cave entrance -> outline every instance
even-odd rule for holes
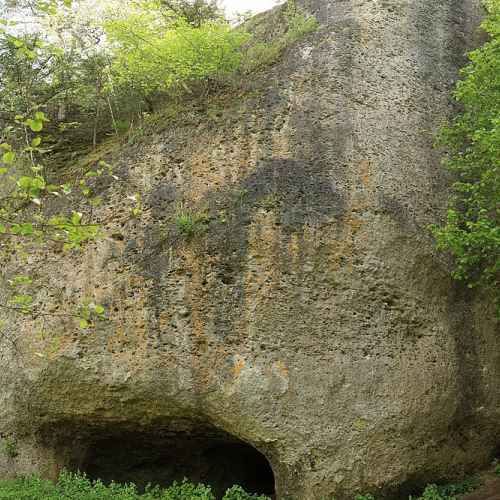
[[[275,482],[272,468],[264,455],[250,445],[216,429],[212,429],[197,433],[187,432],[165,433],[124,432],[95,436],[88,442],[86,453],[78,468],[92,479],[100,479],[107,483],[113,481],[122,483],[133,482],[142,489],[149,483],[153,485],[168,486],[175,480],[180,481],[186,478],[194,483],[203,483],[211,486],[217,497],[221,498],[226,490],[236,484],[242,486],[247,492],[270,496],[275,495]]]

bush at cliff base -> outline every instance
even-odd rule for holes
[[[148,488],[141,494],[133,483],[125,485],[113,483],[106,485],[100,481],[91,481],[85,475],[62,472],[57,483],[53,483],[35,476],[9,481],[0,481],[0,500],[7,500],[154,500],[217,500],[211,488],[202,484],[195,485],[185,480],[181,483],[175,482],[170,487],[163,489],[158,487]],[[269,500],[268,497],[249,494],[242,487],[234,486],[225,493],[223,500]]]
[[[148,487],[144,493],[140,493],[134,484],[125,485],[113,483],[106,485],[99,481],[91,481],[83,474],[76,474],[64,471],[56,484],[35,476],[8,481],[0,481],[0,500],[169,500],[217,500],[211,488],[202,484],[194,484],[186,480],[182,482],[174,482],[170,487],[163,489],[159,487]],[[472,476],[459,483],[443,485],[428,485],[420,496],[410,496],[407,500],[458,500],[459,496],[471,492],[479,486],[480,482],[476,476]],[[269,497],[250,494],[240,487],[236,485],[226,491],[222,500],[270,500]],[[377,500],[371,494],[359,495],[353,495],[353,500]],[[336,500],[333,496],[324,500]]]

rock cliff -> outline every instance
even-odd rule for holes
[[[251,93],[205,116],[188,115],[141,145],[126,145],[106,158],[124,182],[100,189],[105,204],[96,209],[108,236],[78,253],[34,256],[32,264],[42,266],[48,286],[37,298],[54,304],[54,311],[88,298],[105,305],[110,318],[88,331],[78,330],[73,321],[62,316],[10,324],[16,341],[1,344],[0,435],[16,442],[17,456],[0,456],[0,475],[38,471],[50,477],[63,467],[80,468],[97,477],[142,481],[187,476],[220,484],[233,480],[270,494],[275,489],[279,500],[348,499],[356,490],[398,497],[424,482],[446,478],[485,464],[497,446],[500,427],[500,337],[491,304],[452,283],[446,262],[436,254],[427,226],[443,217],[449,181],[432,146],[432,133],[451,110],[449,95],[468,46],[473,43],[480,13],[479,0],[309,0],[303,5],[321,21],[320,29],[286,51],[281,61],[255,78]],[[143,214],[129,221],[130,191],[142,194]],[[176,222],[184,212],[197,221],[192,235],[186,235]]]

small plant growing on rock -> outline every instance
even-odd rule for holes
[[[100,319],[104,319],[105,315],[105,308],[101,305],[93,302],[89,302],[80,305],[79,312],[79,325],[81,329],[86,329],[90,328],[94,326],[96,321]]]
[[[205,214],[195,213],[187,211],[182,211],[178,213],[175,219],[175,224],[178,230],[181,234],[187,238],[191,238],[198,234],[200,234],[205,231],[208,218]]]
[[[12,439],[5,439],[4,443],[3,444],[3,450],[5,455],[9,458],[15,458],[19,455],[16,441]]]
[[[283,22],[286,26],[286,31],[266,43],[262,42],[251,44],[247,51],[243,60],[243,69],[246,73],[250,73],[264,66],[274,64],[282,55],[287,48],[310,33],[317,31],[320,27],[316,17],[309,15],[300,9],[294,0],[287,0]]]

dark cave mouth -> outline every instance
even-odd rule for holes
[[[106,435],[95,435],[88,441],[85,454],[76,468],[92,479],[99,479],[106,483],[113,481],[117,483],[135,483],[142,491],[148,483],[154,486],[168,487],[175,481],[181,481],[185,478],[195,484],[200,483],[211,486],[215,495],[220,499],[226,490],[235,485],[242,486],[248,493],[270,496],[275,495],[275,481],[273,471],[266,457],[254,447],[218,430],[214,433],[175,433],[163,434],[130,432]]]

